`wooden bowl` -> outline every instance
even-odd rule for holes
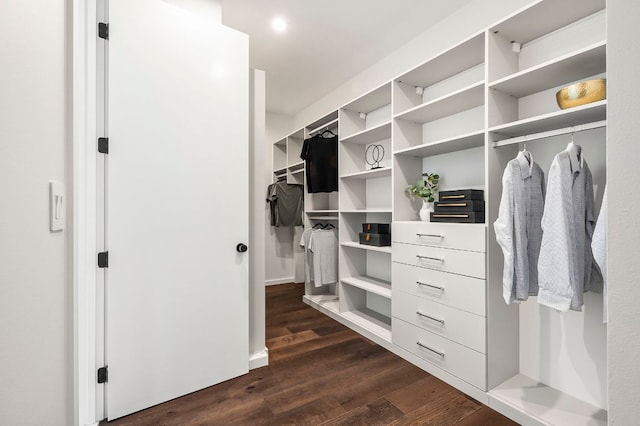
[[[571,108],[602,100],[606,98],[606,79],[596,79],[573,84],[562,89],[556,93],[556,99],[558,104],[561,109]]]

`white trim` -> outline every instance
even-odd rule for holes
[[[73,422],[76,425],[94,425],[99,420],[96,415],[96,335],[95,331],[96,319],[95,303],[96,277],[95,269],[96,225],[96,153],[92,141],[96,141],[96,48],[95,37],[96,5],[95,1],[73,0],[73,20],[72,24],[73,62],[73,116],[72,120],[73,138],[72,146],[73,156],[72,170],[73,174],[72,192],[73,196],[73,264],[72,268],[73,292]]]
[[[249,369],[251,370],[266,366],[269,364],[268,350],[269,349],[265,347],[262,351],[252,354],[250,354],[249,359]]]
[[[279,285],[280,284],[293,283],[294,281],[294,277],[292,276],[290,277],[280,278],[276,279],[266,280],[265,282],[265,286]]]

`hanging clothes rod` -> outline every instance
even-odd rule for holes
[[[575,133],[598,128],[606,127],[606,120],[593,122],[574,126],[573,126],[542,132],[507,139],[495,142],[493,143],[494,148],[509,145],[521,143],[527,143],[536,140],[567,134]]]
[[[310,131],[309,132],[309,136],[310,136],[321,131],[335,129],[333,128],[337,128],[338,118],[335,119],[316,128]]]

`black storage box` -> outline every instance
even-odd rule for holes
[[[434,206],[434,210],[436,213],[451,212],[483,212],[485,207],[485,202],[482,200],[475,200],[461,200],[449,201],[435,202]]]
[[[463,189],[465,190],[461,190],[439,191],[439,202],[453,201],[464,200],[484,200],[484,190]]]
[[[433,212],[430,213],[430,218],[431,222],[438,222],[461,223],[484,223],[484,211],[480,212],[447,212],[443,213]]]
[[[366,245],[377,246],[379,247],[384,246],[391,246],[391,234],[361,233],[359,235],[359,240],[360,244]]]
[[[386,223],[362,223],[362,233],[381,234],[390,234],[390,224]]]

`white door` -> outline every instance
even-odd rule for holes
[[[162,0],[109,0],[108,83],[108,114],[109,148],[107,172],[107,241],[109,264],[106,273],[106,358],[108,366],[107,418],[114,419],[246,373],[248,369],[248,254],[236,252],[236,244],[248,242],[248,37],[181,8],[181,2]]]

